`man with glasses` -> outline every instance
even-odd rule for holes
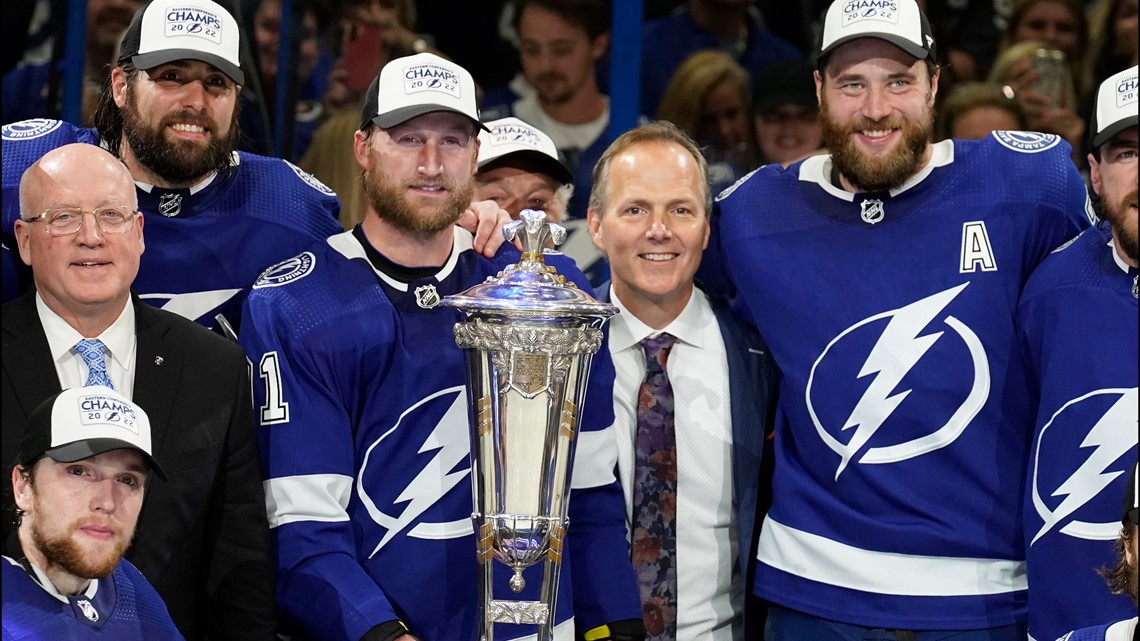
[[[143,408],[153,421],[154,455],[162,460],[170,481],[149,488],[138,522],[137,535],[126,556],[146,576],[167,604],[172,618],[187,639],[272,640],[275,621],[267,520],[251,414],[252,406],[245,358],[237,345],[175,314],[149,306],[130,293],[144,252],[143,227],[148,220],[139,213],[134,181],[123,163],[98,146],[78,142],[48,152],[24,173],[19,188],[21,216],[14,223],[17,254],[32,270],[35,289],[2,307],[3,413],[2,455],[7,473],[15,461],[22,426],[40,402],[63,389],[92,385],[108,386]],[[19,559],[18,541],[7,540],[5,554]],[[12,503],[11,487],[5,486],[5,506]],[[11,529],[5,518],[4,535]]]
[[[13,220],[29,212],[16,210],[16,187],[24,170],[46,152],[71,142],[102,145],[123,161],[135,181],[140,209],[150,215],[148,235],[152,250],[143,258],[134,289],[146,302],[214,328],[220,315],[236,326],[248,288],[265,268],[297,253],[314,241],[341,231],[337,218],[340,206],[334,193],[310,175],[283,160],[235,151],[239,136],[240,97],[247,78],[239,63],[239,33],[237,21],[222,6],[209,0],[156,0],[134,13],[92,121],[93,130],[54,120],[34,119],[3,126],[3,243],[13,249]],[[20,269],[22,291],[30,285],[27,272]]]

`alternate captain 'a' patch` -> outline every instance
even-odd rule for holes
[[[270,267],[261,274],[253,286],[254,289],[282,286],[309,275],[315,267],[315,255],[310,252],[305,252],[297,256]]]
[[[6,141],[16,141],[34,139],[48,134],[56,130],[64,123],[60,120],[37,118],[17,122],[4,125],[0,131],[0,137]]]
[[[1029,154],[1040,153],[1058,145],[1062,139],[1058,135],[1027,131],[1014,131],[998,130],[991,134],[1000,144],[1014,151]]]

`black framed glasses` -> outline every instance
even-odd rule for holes
[[[30,223],[42,220],[48,233],[54,236],[63,236],[77,233],[83,225],[85,214],[91,214],[101,232],[115,235],[124,234],[132,229],[136,218],[141,212],[122,206],[110,205],[90,210],[86,210],[76,207],[57,207],[49,208],[37,216],[22,219],[26,222]]]

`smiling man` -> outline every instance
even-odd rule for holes
[[[3,244],[13,248],[12,230],[18,211],[17,185],[23,171],[47,151],[76,141],[103,145],[124,162],[136,183],[140,210],[147,214],[150,250],[143,259],[133,288],[146,302],[214,328],[219,314],[236,326],[250,285],[265,268],[297,253],[313,241],[341,231],[337,218],[340,206],[334,193],[307,173],[283,160],[234,151],[239,133],[240,96],[246,77],[239,63],[239,25],[228,11],[211,0],[155,0],[133,15],[94,117],[94,130],[54,120],[28,120],[3,127]],[[30,287],[30,275],[21,272],[23,289]]]
[[[264,382],[256,387],[268,506],[278,553],[279,600],[286,630],[324,641],[474,641],[478,608],[476,546],[471,524],[471,470],[465,356],[452,337],[460,311],[439,305],[442,297],[465,291],[521,258],[508,242],[492,260],[473,251],[471,234],[453,225],[472,199],[480,144],[474,80],[466,69],[430,53],[393,59],[383,67],[367,93],[353,147],[363,175],[367,212],[361,224],[264,273],[247,302],[240,339]],[[613,633],[641,629],[612,446],[612,368],[606,353],[595,356],[577,447],[561,586],[554,612],[556,641],[593,629],[592,639],[638,639]],[[565,257],[549,257],[560,273],[585,288],[585,278]],[[503,625],[496,628],[495,638],[511,639],[533,634],[533,628]],[[522,599],[536,599],[539,580],[530,572]],[[509,572],[495,579],[502,590]]]
[[[760,534],[754,593],[772,602],[766,633],[767,641],[822,641],[883,638],[997,641],[1025,638],[1026,608],[1025,556],[1020,538],[1021,491],[1033,419],[1031,395],[1013,320],[1020,291],[1032,271],[1050,251],[1075,234],[1086,212],[1087,194],[1064,141],[1055,136],[1028,132],[997,132],[985,140],[930,142],[940,69],[930,25],[913,0],[841,0],[829,6],[820,36],[815,83],[829,155],[813,156],[786,168],[765,166],[720,196],[720,232],[727,268],[737,287],[737,306],[764,336],[782,373],[772,505]]]
[[[164,481],[167,475],[153,458],[150,424],[145,411],[108,387],[93,386],[68,389],[46,399],[30,416],[20,444],[18,463],[11,472],[20,554],[3,557],[3,629],[5,638],[60,639],[105,639],[119,641],[182,641],[159,595],[131,563],[122,558],[133,537],[151,472]]]
[[[153,248],[143,239],[152,219],[137,211],[137,190],[125,165],[99,146],[75,142],[47,152],[23,174],[19,210],[26,213],[14,223],[20,258],[33,269],[34,289],[2,307],[2,461],[6,467],[16,462],[20,433],[11,427],[24,424],[40,402],[61,390],[91,384],[109,385],[156,417],[154,447],[170,468],[170,480],[149,491],[135,541],[126,554],[161,594],[184,636],[189,640],[270,641],[275,623],[267,520],[258,466],[246,361],[238,345],[176,314],[149,306],[130,293],[145,251]]]
[[[613,397],[618,474],[623,486],[648,638],[657,641],[730,641],[757,637],[762,619],[747,591],[753,569],[758,496],[768,493],[759,473],[765,434],[770,432],[778,375],[763,340],[722,301],[706,295],[693,281],[709,238],[711,201],[707,164],[694,141],[670,122],[660,121],[624,133],[605,151],[596,167],[588,219],[593,241],[609,257],[613,282],[600,290],[599,297],[615,304],[621,312],[610,321],[608,343],[616,371]]]

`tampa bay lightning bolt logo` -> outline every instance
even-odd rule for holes
[[[56,130],[64,123],[60,120],[46,119],[30,119],[8,124],[3,126],[0,135],[4,141],[17,141],[33,139],[46,135]]]
[[[1068,536],[1089,540],[1115,540],[1119,534],[1120,497],[1123,493],[1122,485],[1111,486],[1116,479],[1128,473],[1129,462],[1137,460],[1138,388],[1109,388],[1092,391],[1066,403],[1054,413],[1041,429],[1033,455],[1032,480],[1032,501],[1042,524],[1032,535],[1031,545],[1055,529]]]
[[[469,484],[461,484],[470,474],[469,452],[470,442],[466,391],[463,385],[442,390],[423,399],[403,412],[395,424],[367,449],[355,483],[357,493],[368,514],[385,532],[368,556],[373,557],[399,534],[415,538],[439,540],[464,537],[473,533],[470,516],[471,498]],[[418,455],[412,464],[392,465],[399,456],[396,452],[404,452],[418,444]],[[430,424],[435,426],[421,443],[417,443],[420,436]],[[458,518],[439,520],[443,514]]]
[[[886,464],[910,459],[947,446],[956,440],[982,408],[989,396],[990,376],[987,354],[977,335],[960,320],[943,312],[967,286],[968,282],[901,307],[871,316],[845,329],[828,344],[812,366],[805,393],[808,412],[820,437],[840,458],[835,475],[836,481],[856,456],[860,464]],[[907,435],[903,441],[890,428],[880,435],[881,445],[867,446],[914,389],[900,389],[902,381],[916,368],[923,367],[922,377],[939,376],[956,379],[962,378],[962,372],[948,373],[944,360],[964,361],[966,356],[973,375],[963,384],[961,404],[948,416],[934,419],[945,423],[924,433]],[[847,416],[820,416],[814,394],[832,396],[869,378],[865,390]],[[885,323],[858,372],[845,372],[837,363],[849,362],[867,349],[864,343]],[[934,357],[927,355],[939,341],[943,341]],[[846,442],[840,441],[834,433],[851,434]],[[940,380],[929,386],[942,386]],[[922,404],[922,397],[911,400]]]
[[[1061,140],[1059,135],[1028,131],[1015,131],[997,130],[991,134],[1000,144],[1014,151],[1027,154],[1040,153],[1058,145]]]
[[[300,255],[282,262],[269,268],[262,273],[253,286],[254,289],[283,286],[306,276],[312,272],[315,266],[315,256],[310,252],[305,252]]]

